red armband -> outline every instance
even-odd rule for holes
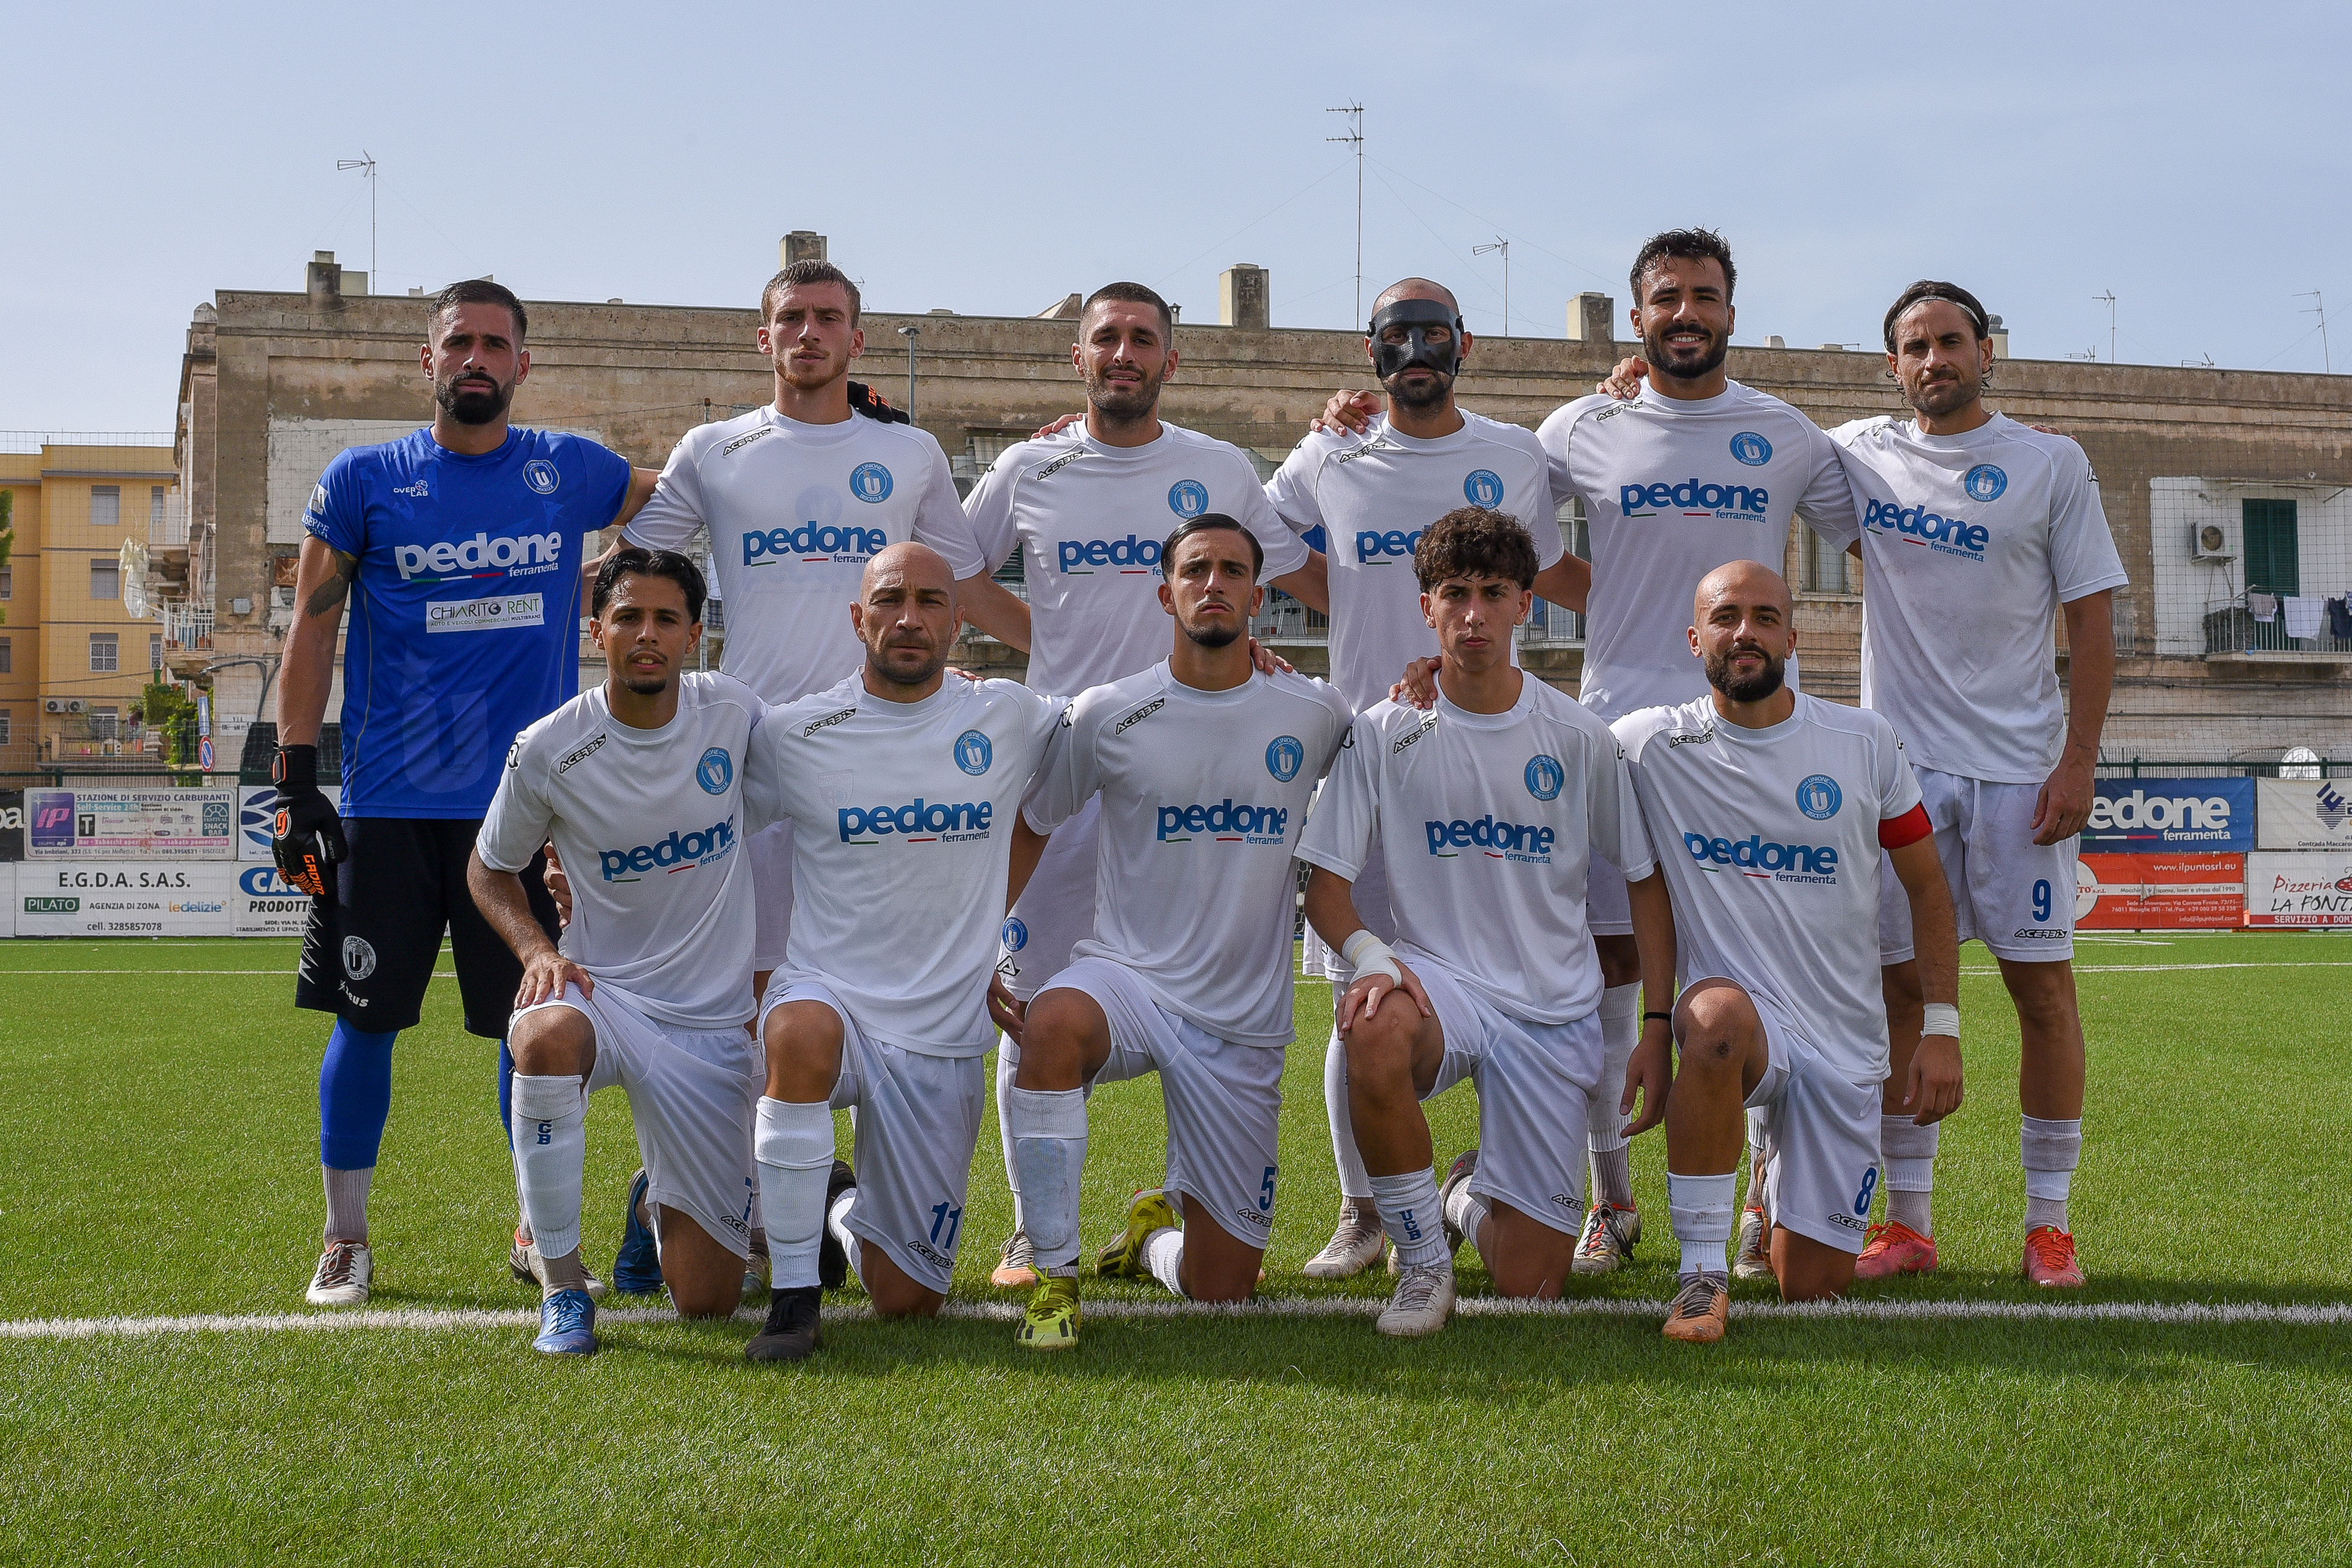
[[[1906,846],[1930,836],[1933,831],[1932,824],[1922,805],[1915,805],[1909,811],[1896,818],[1883,820],[1878,823],[1878,840],[1882,847],[1889,850]]]

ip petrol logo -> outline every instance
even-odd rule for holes
[[[1981,504],[1995,501],[2006,490],[2006,473],[1999,466],[1989,464],[1980,464],[1969,469],[1963,477],[1963,488],[1970,498]]]
[[[1547,754],[1538,754],[1529,760],[1524,770],[1524,783],[1529,794],[1538,800],[1549,801],[1557,798],[1565,783],[1564,767],[1558,759]]]
[[[523,475],[526,484],[535,492],[543,496],[553,494],[561,485],[560,474],[551,463],[544,459],[532,459],[524,465]]]
[[[796,556],[805,559],[826,560],[844,556],[865,558],[880,552],[889,542],[885,528],[817,524],[812,520],[797,528],[780,528],[764,532],[753,531],[742,534],[742,562],[746,567]]]
[[[660,843],[641,845],[627,851],[599,851],[603,879],[606,882],[635,882],[656,868],[668,872],[695,868],[721,859],[732,852],[737,841],[732,817],[708,828],[681,834],[674,830]]]
[[[714,796],[723,794],[731,784],[733,774],[730,753],[723,747],[713,747],[706,750],[698,761],[696,769],[696,781],[705,792]]]
[[[1168,492],[1168,503],[1174,513],[1181,517],[1188,519],[1202,516],[1208,510],[1209,499],[1205,486],[1194,479],[1179,480]]]
[[[1265,765],[1271,776],[1278,781],[1287,783],[1297,777],[1305,758],[1304,745],[1295,737],[1285,735],[1277,737],[1269,744],[1265,753]]]
[[[1496,474],[1482,468],[1472,472],[1465,477],[1463,487],[1465,497],[1472,505],[1491,510],[1501,503],[1505,491],[1504,484]]]
[[[894,487],[892,476],[887,467],[878,463],[867,462],[858,465],[850,476],[849,487],[856,498],[867,504],[879,504],[889,497]]]
[[[1732,436],[1728,449],[1737,461],[1747,466],[1761,466],[1769,462],[1773,449],[1768,439],[1755,432],[1742,432]]]
[[[1025,924],[1017,918],[1008,917],[1003,923],[1001,932],[1002,946],[1009,952],[1019,952],[1025,946],[1029,934]]]
[[[992,746],[988,737],[975,729],[968,729],[960,736],[954,744],[953,755],[958,767],[968,775],[978,777],[986,773],[992,762]]]
[[[1816,774],[1804,779],[1797,788],[1795,797],[1798,807],[1809,819],[1823,821],[1834,816],[1842,806],[1842,790],[1837,782],[1827,775]]]

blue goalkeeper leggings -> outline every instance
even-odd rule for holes
[[[366,1033],[340,1019],[332,1030],[322,1063],[319,1087],[321,1163],[331,1168],[352,1170],[375,1166],[391,1101],[393,1048],[399,1031]],[[507,1041],[501,1040],[497,1099],[500,1123],[510,1143],[510,1090],[514,1061]]]

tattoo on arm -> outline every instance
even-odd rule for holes
[[[342,604],[358,569],[358,559],[350,553],[335,550],[331,552],[333,574],[316,589],[304,606],[309,616],[321,616],[335,611]]]

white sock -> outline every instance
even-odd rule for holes
[[[578,1075],[529,1076],[518,1073],[511,1080],[511,1132],[518,1184],[541,1258],[561,1259],[579,1249],[585,1149],[583,1082]]]
[[[1087,1148],[1087,1125],[1084,1090],[1034,1091],[1013,1087],[1005,1094],[1006,1118],[1015,1159],[1030,1196],[1025,1224],[1041,1273],[1076,1274],[1079,1249],[1079,1195]]]
[[[1470,1182],[1465,1181],[1458,1186],[1446,1204],[1446,1218],[1479,1252],[1482,1261],[1487,1262],[1491,1273],[1492,1264],[1485,1253],[1481,1240],[1481,1231],[1490,1214],[1491,1207],[1486,1196],[1473,1193]]]
[[[2027,1205],[2024,1224],[2027,1230],[2048,1225],[2063,1231],[2068,1230],[2067,1206],[2073,1176],[2079,1164],[2082,1143],[2081,1120],[2045,1120],[2026,1116],[2021,1119],[2021,1158],[2026,1178]]]
[[[1354,1138],[1349,1098],[1345,1048],[1335,1028],[1328,1041],[1324,1068],[1324,1098],[1342,1198],[1361,1203],[1370,1202],[1372,1193],[1371,1182]],[[1340,992],[1335,985],[1335,1014]]]
[[[1922,1236],[1931,1235],[1931,1197],[1934,1164],[1938,1147],[1940,1123],[1919,1127],[1909,1115],[1895,1114],[1881,1116],[1880,1133],[1887,1196],[1886,1216],[1890,1222],[1902,1224]]]
[[[763,1095],[758,1102],[754,1151],[760,1169],[760,1201],[764,1228],[769,1237],[772,1285],[776,1290],[820,1286],[819,1255],[825,1213],[824,1196],[835,1151],[831,1110],[826,1103],[788,1103]]]
[[[847,1228],[846,1220],[856,1206],[857,1189],[853,1187],[845,1190],[837,1197],[826,1216],[826,1228],[843,1249],[846,1256],[851,1275],[862,1280],[860,1239]]]
[[[1605,988],[1598,1010],[1603,1054],[1600,1078],[1588,1101],[1588,1148],[1591,1164],[1593,1201],[1624,1208],[1633,1207],[1627,1142],[1622,1133],[1626,1121],[1620,1109],[1627,1067],[1640,1037],[1640,985],[1636,983]]]
[[[1147,1238],[1142,1249],[1143,1261],[1151,1274],[1179,1298],[1187,1296],[1180,1279],[1183,1249],[1183,1233],[1181,1228],[1169,1227],[1154,1231]]]
[[[345,1170],[321,1165],[326,1207],[323,1238],[325,1241],[346,1240],[364,1244],[368,1238],[366,1207],[375,1166]]]
[[[1025,1213],[1022,1192],[1022,1184],[1015,1154],[1015,1139],[1010,1101],[1019,1058],[1018,1046],[999,1030],[995,1085],[1001,1143],[1008,1186],[1012,1198],[1015,1230],[1025,1229]]]
[[[1385,1232],[1395,1246],[1401,1266],[1416,1268],[1451,1267],[1451,1254],[1444,1239],[1436,1179],[1432,1170],[1425,1167],[1416,1171],[1368,1177]]]
[[[1728,1274],[1728,1245],[1734,1228],[1734,1199],[1737,1172],[1717,1175],[1685,1176],[1668,1173],[1669,1213],[1681,1249],[1680,1273]]]

